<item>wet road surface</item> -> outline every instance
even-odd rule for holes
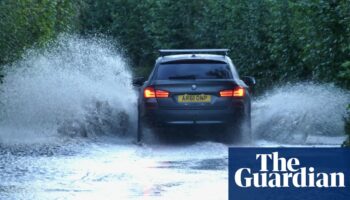
[[[227,189],[228,145],[207,141],[194,141],[172,144],[165,144],[157,143],[140,146],[135,145],[129,140],[124,140],[113,138],[101,138],[97,140],[85,140],[81,139],[61,141],[52,144],[2,145],[0,149],[0,199],[227,199]],[[256,142],[251,146],[280,146],[282,145],[261,140]],[[338,138],[330,138],[335,140]]]

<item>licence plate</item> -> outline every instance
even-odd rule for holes
[[[182,95],[179,95],[178,98],[178,102],[181,103],[207,103],[211,102],[211,96],[209,95],[200,94],[198,95],[193,95],[186,94]]]

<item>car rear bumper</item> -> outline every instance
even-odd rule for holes
[[[230,124],[235,121],[240,120],[243,116],[244,110],[244,106],[240,107],[234,107],[226,109],[217,110],[213,109],[207,110],[194,110],[188,109],[184,110],[174,109],[154,109],[146,110],[144,117],[147,122],[153,125],[195,125],[212,125],[216,124],[219,125]]]

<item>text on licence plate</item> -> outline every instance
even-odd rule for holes
[[[183,95],[179,95],[178,98],[178,102],[181,103],[200,103],[211,102],[211,96],[209,95],[200,94],[198,95],[192,95],[187,94]]]

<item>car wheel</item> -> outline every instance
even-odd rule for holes
[[[245,143],[249,144],[250,143],[252,142],[252,138],[251,123],[251,119],[250,115],[248,116],[247,116],[242,120],[241,125],[239,131],[238,137],[238,142]]]
[[[247,116],[237,121],[227,127],[223,138],[222,141],[226,143],[249,143],[252,141],[251,126],[251,121],[250,116]]]
[[[144,128],[144,123],[141,116],[140,111],[138,111],[137,126],[137,136],[136,141],[138,144],[142,142],[144,133],[143,134]]]

